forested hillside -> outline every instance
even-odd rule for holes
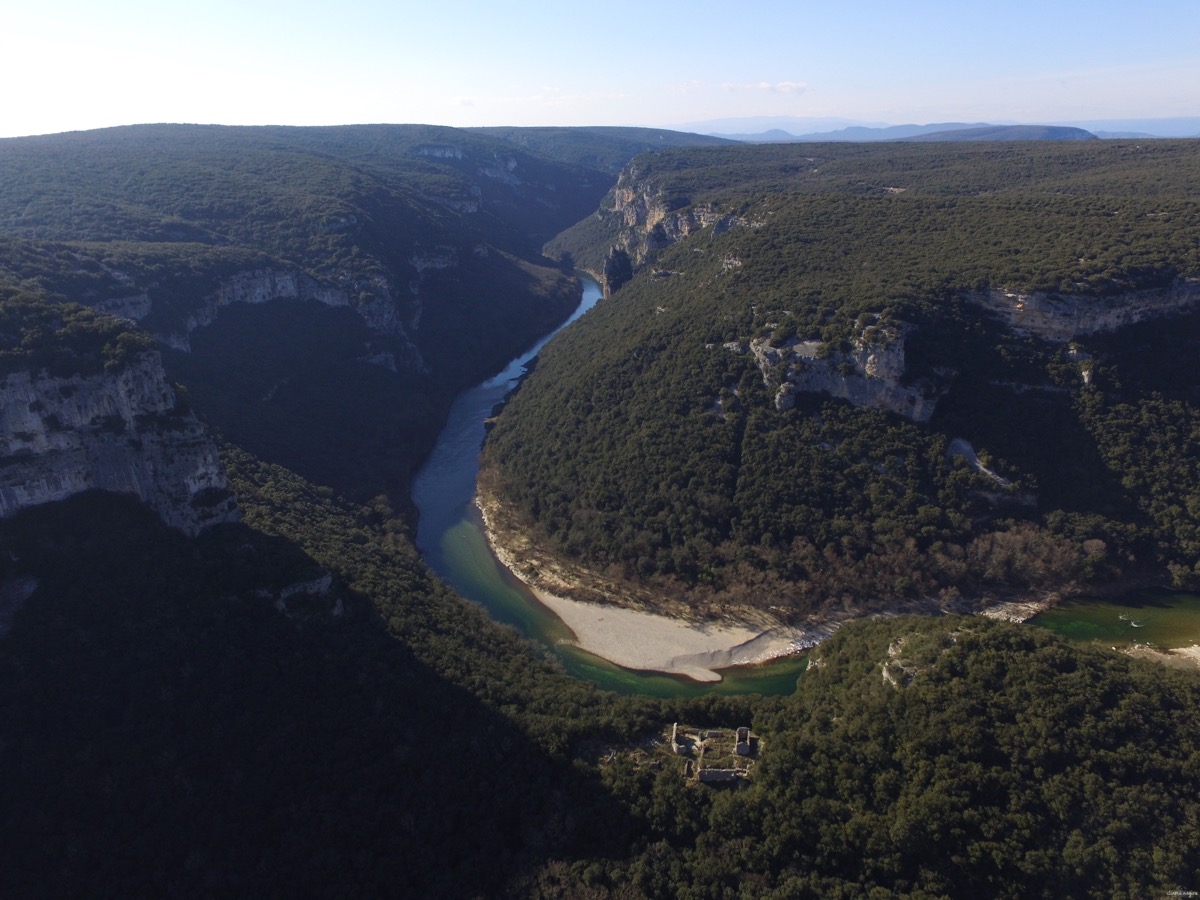
[[[1198,678],[979,618],[902,618],[849,624],[815,653],[793,696],[668,700],[604,693],[437,581],[415,551],[405,489],[456,391],[565,314],[578,288],[540,243],[602,202],[619,154],[666,133],[473,134],[434,128],[229,129],[158,126],[0,142],[0,377],[63,379],[54,402],[83,406],[74,378],[116,377],[157,347],[175,384],[160,386],[165,412],[96,417],[116,464],[194,413],[221,442],[220,460],[242,515],[186,536],[130,497],[92,490],[0,519],[0,896],[426,896],[430,897],[1139,896],[1194,889],[1199,882]],[[1100,297],[1182,283],[1195,269],[1187,149],[1163,143],[1163,172],[1058,162],[1005,163],[1015,172],[1063,170],[1044,204],[1028,195],[928,196],[850,196],[842,188],[741,194],[737,180],[772,185],[778,161],[712,149],[708,174],[667,149],[636,161],[730,190],[698,201],[717,216],[692,237],[663,228],[661,246],[643,255],[642,222],[598,222],[640,273],[557,340],[502,418],[489,452],[514,510],[547,515],[541,536],[615,572],[710,602],[757,603],[759,583],[815,606],[889,580],[897,595],[978,585],[1057,584],[1064,571],[1092,579],[1171,564],[1184,580],[1193,511],[1182,499],[1194,456],[1192,318],[1152,319],[1058,347],[931,286],[975,271],[979,291],[1011,268],[1055,272],[1062,253],[1094,239]],[[673,722],[697,729],[754,729],[753,775],[724,785],[698,782],[668,745]],[[792,348],[814,342],[810,370],[851,376],[861,341],[876,350],[866,393],[934,401],[927,420],[804,394]],[[15,408],[10,390],[0,411],[42,420],[47,432],[6,435],[20,446],[0,466],[36,465],[64,421],[38,401]],[[1001,183],[983,148],[942,167],[944,183]],[[516,435],[541,416],[545,425],[524,432],[547,466],[528,468],[531,492],[515,490]],[[1009,484],[946,457],[950,436],[965,437]],[[959,251],[991,226],[997,239],[988,263],[963,261]],[[898,335],[911,373],[878,387]],[[1118,185],[1129,193],[1073,198],[1068,184]],[[854,242],[861,234],[884,260],[913,262],[902,277]],[[1121,488],[1102,506],[1095,478]]]
[[[453,395],[500,366],[568,315],[579,297],[573,278],[540,254],[544,241],[594,210],[621,164],[650,145],[720,142],[693,135],[635,129],[574,129],[557,136],[508,130],[496,135],[429,126],[356,126],[337,128],[251,128],[157,125],[0,140],[0,297],[28,296],[75,302],[136,320],[165,346],[168,371],[187,386],[197,411],[231,439],[361,498],[384,492],[402,503],[414,467],[427,452]],[[393,459],[380,466],[386,447]]]
[[[1062,645],[1033,630],[981,621],[902,617],[848,626],[823,646],[794,696],[755,722],[765,736],[755,777],[743,790],[688,790],[678,777],[686,761],[654,750],[617,753],[602,769],[604,782],[626,800],[642,831],[637,851],[626,860],[546,867],[536,885],[544,896],[599,896],[708,897],[1035,897],[1068,896],[1140,897],[1197,879],[1195,825],[1177,826],[1194,815],[1199,760],[1193,738],[1175,742],[1184,721],[1196,722],[1196,678]]]
[[[233,439],[341,489],[366,497],[382,491],[402,500],[412,468],[427,450],[452,394],[496,367],[566,315],[577,300],[573,280],[539,255],[541,242],[592,208],[609,184],[605,174],[529,154],[509,142],[435,127],[259,128],[141,126],[0,142],[0,241],[0,296],[29,295],[78,302],[136,320],[165,346],[168,370],[188,387],[197,412]],[[398,464],[379,465],[384,446],[393,446]]]
[[[1077,144],[750,147],[670,151],[631,163],[600,211],[554,241],[554,247],[598,268],[600,258],[625,255],[636,275],[547,351],[488,439],[486,482],[511,512],[508,527],[531,532],[563,558],[714,613],[754,609],[794,622],[808,614],[927,599],[950,605],[1147,578],[1195,584],[1200,500],[1198,409],[1200,382],[1189,363],[1200,301],[1200,145],[1190,142]]]

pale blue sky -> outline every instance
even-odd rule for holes
[[[670,125],[737,116],[835,117],[896,123],[950,121],[1067,121],[1200,115],[1200,4],[1194,0],[949,2],[844,2],[798,0],[665,2],[513,0],[483,4],[433,0],[351,0],[317,3],[306,0],[103,0],[0,0],[0,59],[7,84],[0,96],[0,137],[149,122],[195,122],[237,124],[335,124],[373,122],[420,122],[451,125]]]

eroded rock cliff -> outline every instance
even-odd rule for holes
[[[166,523],[191,535],[220,522],[236,521],[240,515],[235,497],[229,491],[214,443],[192,413],[183,410],[166,379],[158,352],[146,351],[118,372],[58,377],[42,372],[18,371],[0,380],[0,516],[8,516],[24,508],[63,499],[91,488],[133,494],[153,508]]]
[[[181,327],[170,331],[156,330],[155,337],[162,343],[175,349],[190,351],[190,332],[214,322],[222,307],[235,303],[259,304],[280,299],[312,300],[328,306],[349,306],[350,302],[345,291],[320,284],[310,276],[294,270],[282,269],[262,269],[238,273],[222,280],[216,290],[206,296],[203,303],[189,310]],[[138,321],[151,311],[147,308],[142,316],[130,316]]]
[[[1200,305],[1200,278],[1175,279],[1165,287],[1141,290],[1106,296],[1079,294],[1010,291],[995,289],[964,294],[965,299],[994,313],[1014,330],[1055,342],[1064,343],[1090,334],[1114,330],[1145,320],[1188,310]]]
[[[605,204],[597,214],[615,236],[614,249],[627,255],[635,270],[653,259],[657,252],[711,225],[713,237],[736,227],[755,227],[759,224],[744,217],[724,212],[716,202],[691,203],[688,198],[674,195],[656,180],[644,180],[636,166],[630,166],[623,172]]]
[[[804,341],[794,338],[775,346],[769,339],[753,339],[749,346],[763,376],[764,383],[775,392],[776,409],[785,410],[794,406],[796,393],[815,392],[846,400],[857,406],[879,409],[895,413],[917,422],[929,421],[945,388],[922,377],[907,385],[902,381],[906,368],[904,346],[906,327],[885,327],[871,326],[858,336],[850,352],[829,351],[819,341]]]
[[[417,247],[410,262],[416,275],[411,287],[411,299],[402,304],[393,296],[386,279],[380,276],[355,278],[346,275],[336,284],[322,282],[302,271],[281,266],[248,270],[225,276],[200,301],[179,312],[157,309],[151,297],[144,291],[129,296],[106,299],[90,303],[98,311],[137,322],[150,331],[158,342],[173,349],[190,352],[192,332],[213,323],[224,308],[234,304],[263,304],[278,300],[300,300],[317,302],[329,307],[353,307],[373,332],[397,339],[398,354],[389,354],[390,366],[398,365],[423,373],[429,368],[409,334],[419,323],[421,309],[421,278],[426,269],[439,269],[457,265],[457,257],[451,256],[447,262],[447,249],[440,247],[430,254]],[[132,282],[130,276],[114,273],[123,279]]]

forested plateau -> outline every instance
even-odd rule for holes
[[[1092,142],[976,146],[858,145],[672,150],[631,163],[598,212],[557,238],[551,247],[608,278],[611,297],[548,348],[488,439],[483,482],[520,529],[571,565],[706,614],[768,614],[783,622],[926,602],[966,611],[995,600],[1106,590],[1149,581],[1194,588],[1200,559],[1200,382],[1191,361],[1200,325],[1200,146],[1194,142],[1114,143]]]
[[[455,396],[565,317],[579,293],[568,267],[602,270],[615,246],[632,279],[551,344],[488,440],[489,475],[518,518],[556,553],[712,613],[771,605],[780,619],[836,604],[860,612],[893,598],[983,595],[1194,575],[1195,378],[1186,365],[1195,327],[1186,290],[1197,271],[1192,144],[1088,144],[1087,149],[910,147],[698,148],[706,138],[634,129],[454,130],[411,125],[313,129],[148,126],[0,142],[0,418],[22,422],[0,467],[51,466],[74,437],[101,444],[110,468],[173,444],[158,437],[203,432],[222,465],[221,520],[189,534],[132,496],[94,489],[11,513],[0,531],[0,896],[818,897],[1146,896],[1200,885],[1200,678],[982,617],[899,617],[851,622],[815,651],[793,694],[668,700],[609,693],[567,675],[555,657],[454,594],[419,559],[406,489]],[[750,727],[761,740],[751,776],[722,786],[698,783],[668,744],[673,722],[702,730]],[[154,409],[117,392],[90,422],[71,423],[94,385],[153,371]],[[1104,328],[1061,341],[1038,335],[1081,302]],[[14,384],[41,384],[47,397],[13,409]],[[858,383],[838,400],[803,388]],[[1170,317],[1127,315],[1129,296]],[[865,396],[900,404],[900,413],[859,404]]]

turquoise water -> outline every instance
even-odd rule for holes
[[[1091,641],[1120,648],[1142,643],[1162,650],[1200,644],[1200,596],[1190,593],[1155,590],[1142,592],[1115,600],[1081,600],[1062,604],[1035,617],[1031,623],[1075,640]]]
[[[592,681],[608,689],[669,697],[716,693],[734,694],[747,693],[779,694],[793,692],[798,676],[807,664],[805,658],[793,657],[762,666],[740,667],[724,670],[722,682],[702,685],[688,679],[656,673],[624,669],[569,644],[573,634],[551,611],[537,601],[519,580],[496,560],[487,544],[477,512],[472,508],[440,537],[440,555],[446,568],[438,572],[463,595],[484,605],[495,620],[512,625],[554,649],[568,671],[576,677]]]
[[[803,656],[790,657],[759,666],[736,667],[722,672],[723,681],[704,685],[684,678],[621,668],[567,643],[572,633],[494,558],[484,536],[480,519],[473,502],[479,454],[485,435],[484,421],[515,386],[529,362],[549,339],[550,335],[509,364],[501,373],[459,396],[429,460],[413,482],[413,499],[421,514],[416,543],[431,568],[463,596],[482,605],[495,620],[511,625],[551,648],[571,674],[611,690],[667,697],[744,693],[783,694],[792,692],[808,660]],[[585,277],[582,303],[566,324],[580,317],[603,296],[599,284]]]
[[[416,543],[430,566],[463,596],[482,605],[495,620],[514,626],[552,649],[572,675],[621,692],[670,697],[709,694],[790,694],[808,662],[805,656],[793,656],[763,665],[725,669],[721,683],[700,684],[684,678],[621,668],[570,645],[571,631],[492,556],[473,502],[479,454],[485,435],[484,421],[515,386],[529,362],[549,339],[550,335],[509,364],[503,372],[459,396],[429,461],[414,481],[413,498],[421,514]],[[1142,643],[1162,649],[1200,644],[1200,596],[1180,592],[1150,591],[1117,600],[1069,602],[1035,617],[1031,623],[1079,641],[1094,641],[1119,648]],[[581,316],[602,297],[598,283],[584,278],[584,294],[580,305],[567,324]]]

